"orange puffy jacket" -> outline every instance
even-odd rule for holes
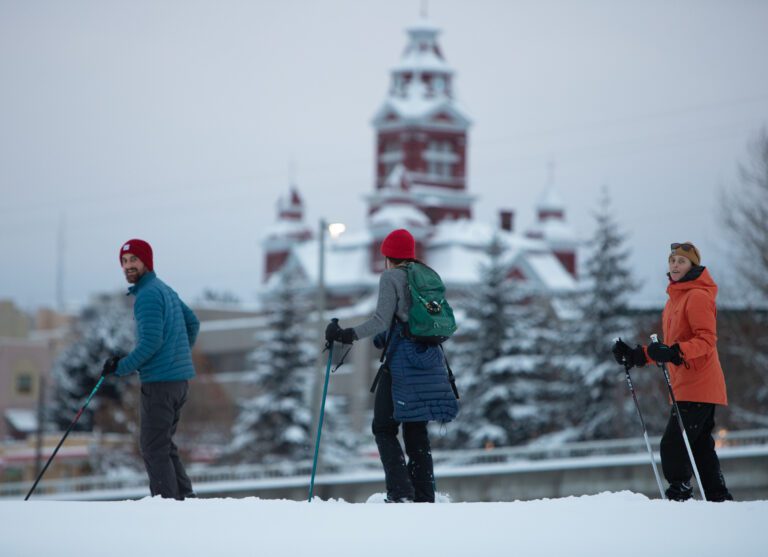
[[[663,337],[664,343],[670,346],[677,343],[683,355],[685,364],[679,366],[669,363],[668,368],[675,398],[679,401],[702,402],[727,405],[727,397],[724,376],[717,351],[716,316],[716,304],[717,286],[705,268],[700,276],[693,280],[682,282],[670,282],[667,291],[669,297],[662,314]]]

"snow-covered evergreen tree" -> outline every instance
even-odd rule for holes
[[[292,274],[285,272],[276,287],[264,297],[268,323],[257,340],[259,347],[251,355],[255,373],[254,380],[258,388],[258,394],[240,404],[239,414],[233,427],[233,438],[228,452],[230,459],[243,462],[275,462],[288,459],[299,460],[309,457],[311,414],[307,398],[308,384],[316,362],[317,348],[311,342],[314,338],[314,326],[309,321],[310,307],[297,293],[296,281]]]
[[[463,345],[458,347],[459,382],[463,397],[462,414],[449,435],[455,446],[474,447],[512,445],[527,441],[539,435],[561,427],[570,391],[560,376],[560,370],[550,364],[548,338],[554,316],[550,304],[524,283],[509,277],[509,253],[502,238],[494,237],[487,249],[488,258],[481,268],[481,283],[465,301],[463,309],[468,318],[462,323]]]
[[[238,415],[233,426],[232,439],[225,458],[230,461],[275,463],[288,461],[295,462],[311,458],[315,432],[310,430],[313,423],[310,399],[313,381],[322,380],[323,369],[318,366],[318,354],[323,347],[317,344],[316,325],[312,312],[312,306],[302,294],[299,281],[290,271],[283,271],[276,287],[265,295],[265,306],[268,323],[257,339],[259,346],[251,355],[255,373],[254,378],[258,391],[256,395],[240,403]],[[352,431],[345,410],[333,394],[331,384],[326,402],[321,448],[323,467],[337,469],[343,466],[359,444],[359,436]]]
[[[506,436],[501,442],[506,445],[526,443],[544,434],[567,429],[573,424],[569,415],[574,391],[578,389],[568,371],[551,357],[559,340],[556,332],[558,328],[559,318],[552,304],[554,297],[533,290],[523,283],[512,282],[514,295],[512,309],[513,313],[508,332],[508,338],[503,355],[485,366],[485,374],[506,387],[506,397],[499,397],[494,407],[489,407],[488,415],[492,423],[503,424]]]
[[[54,386],[49,412],[50,420],[63,429],[67,427],[100,377],[102,367],[105,360],[114,354],[126,354],[133,348],[135,331],[130,301],[123,293],[111,295],[100,295],[83,309],[76,323],[73,343],[61,352],[54,364],[52,371]],[[105,432],[132,432],[136,430],[138,408],[134,391],[126,380],[111,377],[106,379],[75,426],[76,430],[89,431],[96,427]]]
[[[468,309],[468,316],[476,321],[480,325],[476,331],[475,344],[475,350],[480,368],[499,357],[504,353],[509,334],[508,330],[513,316],[511,306],[514,301],[511,285],[507,275],[507,270],[505,263],[506,247],[498,236],[494,236],[491,241],[486,251],[488,257],[487,262],[481,265],[481,281]]]
[[[448,356],[457,372],[457,384],[462,397],[461,416],[450,428],[447,436],[452,446],[467,448],[481,446],[486,442],[498,443],[504,436],[503,427],[489,421],[487,404],[492,404],[492,400],[481,401],[484,395],[498,386],[489,383],[485,365],[502,355],[509,325],[512,299],[503,263],[503,259],[506,249],[500,238],[494,236],[486,249],[487,260],[480,267],[481,281],[474,290],[467,292],[462,300],[455,304],[463,318],[459,325],[459,338],[448,347]],[[441,439],[437,436],[436,440],[439,447]]]
[[[612,216],[610,198],[607,190],[603,190],[595,216],[596,229],[589,243],[589,253],[585,265],[584,287],[579,293],[575,304],[580,310],[580,316],[570,321],[563,330],[563,346],[568,352],[564,358],[565,365],[580,378],[583,388],[582,396],[573,398],[577,411],[581,413],[580,437],[586,439],[620,437],[626,435],[627,425],[635,412],[631,399],[627,397],[623,369],[617,365],[611,354],[613,339],[620,336],[631,344],[636,337],[635,324],[628,310],[628,298],[637,287],[630,270],[630,254],[625,245],[625,238]]]

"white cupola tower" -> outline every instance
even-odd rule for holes
[[[291,187],[288,195],[279,199],[277,205],[277,218],[275,223],[269,227],[262,241],[262,246],[265,252],[264,271],[263,279],[266,282],[272,274],[280,269],[287,259],[292,247],[299,243],[312,239],[312,232],[304,221],[304,206],[303,201],[295,185]]]
[[[396,169],[401,166],[409,178],[408,198],[414,206],[427,215],[431,224],[435,224],[446,218],[471,218],[472,197],[467,192],[467,133],[471,123],[464,110],[455,98],[454,72],[444,58],[437,40],[440,30],[425,19],[407,29],[408,43],[400,61],[391,71],[391,83],[387,96],[373,119],[376,137],[375,190],[368,198],[370,215],[375,214],[385,203],[387,183]]]

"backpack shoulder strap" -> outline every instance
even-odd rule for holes
[[[447,370],[449,382],[456,399],[461,399],[455,382],[455,377],[450,366],[442,344],[440,344],[440,348],[443,355]]]
[[[394,328],[396,321],[396,314],[393,318],[386,337],[385,343],[380,356],[380,365],[372,384],[370,390],[371,393],[375,393],[378,382],[382,373],[386,372],[386,368],[387,366],[385,360],[387,359],[390,342],[394,333]]]

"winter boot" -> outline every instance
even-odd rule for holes
[[[727,489],[725,491],[707,492],[706,493],[707,500],[711,502],[717,502],[734,501],[733,497]]]
[[[415,493],[415,502],[420,503],[435,503],[435,498],[434,483],[431,481],[414,481]]]
[[[406,497],[402,497],[394,499],[390,499],[388,496],[384,501],[386,503],[414,503],[413,499]]]
[[[692,488],[689,482],[673,482],[666,491],[666,495],[669,500],[682,502],[692,498]]]

